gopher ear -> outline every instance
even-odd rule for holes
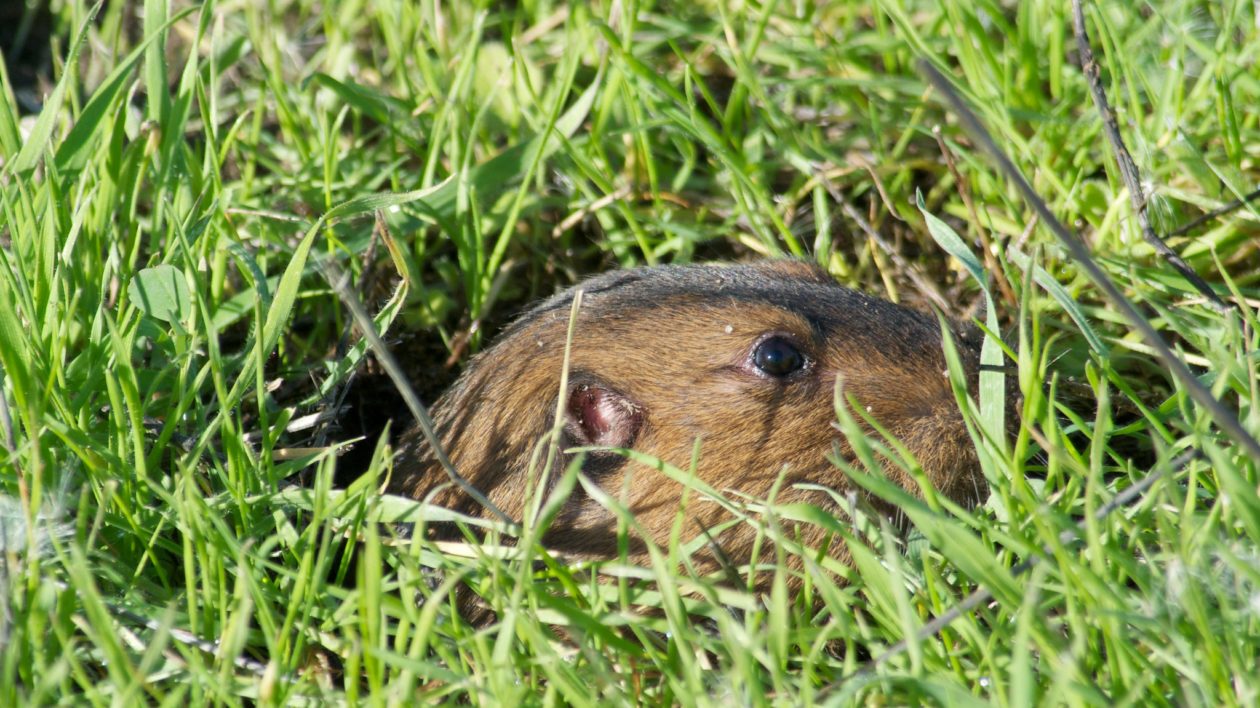
[[[567,404],[567,417],[565,429],[574,445],[585,446],[629,447],[633,444],[642,425],[643,417],[642,410],[621,392],[598,384],[577,384],[570,389]]]

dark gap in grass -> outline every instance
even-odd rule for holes
[[[47,3],[0,2],[0,58],[5,62],[21,115],[38,113],[44,96],[50,91],[55,82],[50,41],[54,33],[54,19]],[[69,40],[69,32],[61,35],[63,43]]]

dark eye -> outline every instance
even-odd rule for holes
[[[785,377],[801,369],[805,363],[805,359],[797,347],[787,338],[780,336],[772,336],[759,343],[752,354],[752,361],[755,366],[767,375],[778,377]]]

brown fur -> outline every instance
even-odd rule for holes
[[[950,387],[936,318],[840,287],[825,271],[800,261],[771,261],[751,265],[659,267],[609,273],[586,282],[571,352],[570,385],[565,397],[570,409],[563,446],[583,444],[582,405],[605,404],[593,441],[626,446],[686,469],[697,437],[702,443],[697,476],[719,491],[763,499],[786,467],[780,502],[806,501],[834,508],[826,494],[792,488],[795,482],[808,482],[847,492],[853,485],[824,455],[849,448],[834,425],[833,391],[837,381],[913,452],[931,481],[944,494],[962,503],[978,502],[985,484]],[[458,471],[516,521],[537,490],[526,488],[527,470],[535,446],[553,426],[573,290],[542,302],[514,323],[493,347],[475,358],[459,381],[433,406],[440,439]],[[627,474],[632,475],[627,502],[644,532],[657,545],[667,544],[683,488],[657,472],[609,452],[588,456],[582,472],[618,498]],[[578,487],[545,538],[547,546],[600,558],[616,555],[616,519]],[[415,428],[406,435],[391,491],[422,499],[443,484],[432,500],[476,515],[486,513],[452,486]],[[784,380],[765,376],[750,364],[750,353],[762,337],[777,332],[794,338],[810,364]],[[726,556],[738,563],[748,562],[756,530],[742,523],[715,536]],[[697,523],[684,528],[684,540],[729,518],[719,505],[693,497],[686,514]],[[973,330],[956,338],[970,381],[975,381],[980,339]],[[916,483],[890,463],[888,475],[905,489],[916,490]],[[821,529],[802,527],[801,540],[816,547],[824,539]],[[631,561],[646,562],[641,544],[631,549]],[[847,561],[847,550],[837,543],[832,555]],[[551,473],[552,480],[572,457],[564,456]]]

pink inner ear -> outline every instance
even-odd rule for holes
[[[628,447],[634,442],[642,422],[642,414],[639,408],[618,392],[597,385],[578,385],[571,391],[568,402],[568,423],[566,427],[577,445]]]

